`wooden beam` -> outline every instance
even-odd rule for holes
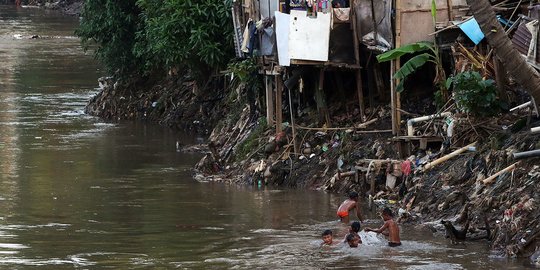
[[[282,79],[280,75],[276,75],[275,78],[276,95],[275,102],[275,115],[276,133],[278,133],[282,131],[282,95],[283,83]]]
[[[397,122],[396,115],[396,109],[397,111],[396,104],[396,96],[395,98],[396,93],[395,88],[395,83],[393,79],[392,78],[391,80],[390,94],[391,96],[390,104],[391,106],[391,112],[392,128],[392,132],[394,136],[398,136],[396,120]],[[391,79],[393,75],[395,72],[395,61],[391,61],[390,75]]]
[[[271,80],[269,76],[264,76],[265,80],[266,99],[267,115],[266,113],[267,121],[267,122],[269,126],[273,124],[274,122],[274,110],[273,91],[272,84]]]
[[[356,9],[355,1],[351,0],[350,3],[351,9],[350,9],[352,20],[353,40],[355,56],[355,64],[360,66],[360,53],[359,38],[358,34],[359,30],[358,28],[355,9]],[[364,103],[363,90],[361,70],[360,69],[356,71],[356,78],[357,92],[359,105],[360,115],[361,121],[364,121],[365,115],[365,107]]]
[[[446,0],[447,5],[448,21],[453,21],[453,4],[452,0]]]
[[[315,94],[315,100],[317,104],[318,113],[320,122],[324,122],[326,125],[326,127],[331,127],[330,117],[329,115],[327,106],[326,101],[326,96],[324,90],[324,85],[325,69],[321,67],[319,74],[319,79]]]
[[[402,9],[401,0],[396,0],[396,23],[397,21],[396,30],[396,48],[402,47],[401,46],[401,17]],[[395,115],[396,113],[396,135],[399,136],[400,134],[401,112],[400,114],[401,105],[401,102],[400,93],[396,92],[395,94],[396,100]],[[397,59],[396,62],[395,71],[397,72],[401,66],[400,61],[400,59]]]

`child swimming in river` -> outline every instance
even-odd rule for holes
[[[358,234],[350,233],[346,236],[346,241],[349,245],[349,247],[357,248],[359,244],[361,242],[360,238]]]
[[[322,237],[323,243],[321,243],[321,246],[331,246],[333,243],[333,234],[331,230],[327,229],[322,233]]]
[[[349,234],[347,234],[344,240],[344,242],[350,243],[348,239],[349,235],[350,235],[354,236],[357,241],[357,245],[360,244],[362,244],[361,238],[359,234],[359,233],[361,226],[359,221],[355,221],[351,223],[349,230]]]
[[[349,213],[350,211],[355,209],[356,210],[356,214],[360,221],[364,221],[363,220],[360,210],[360,207],[358,203],[358,193],[353,191],[349,193],[349,198],[344,201],[339,207],[337,211],[337,215],[340,219],[341,221],[345,223],[349,223]]]
[[[384,222],[383,226],[378,229],[366,228],[363,230],[367,232],[373,231],[371,232],[381,233],[388,237],[388,245],[391,247],[396,247],[401,245],[400,236],[400,232],[398,224],[394,221],[393,216],[394,218],[392,211],[388,208],[384,208],[381,213],[383,218]]]

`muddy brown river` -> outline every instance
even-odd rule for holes
[[[498,258],[490,254],[486,242],[452,245],[441,235],[434,234],[421,226],[401,226],[403,247],[388,248],[384,239],[371,234],[361,234],[365,244],[356,250],[340,245],[333,248],[320,248],[320,234],[325,229],[333,229],[338,240],[343,238],[345,228],[336,221],[335,211],[343,196],[319,191],[287,190],[231,186],[214,183],[198,183],[191,178],[191,167],[201,156],[176,151],[176,141],[186,144],[200,142],[204,138],[175,132],[159,126],[142,123],[108,123],[83,113],[85,104],[96,92],[97,78],[104,75],[90,54],[85,54],[73,33],[79,19],[37,9],[0,5],[0,269],[358,269],[524,269],[525,262]],[[380,226],[380,221],[374,213],[368,213],[367,226]]]

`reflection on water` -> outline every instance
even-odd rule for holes
[[[282,269],[491,269],[495,268],[522,269],[523,264],[490,258],[485,242],[452,247],[440,236],[434,237],[430,231],[415,227],[402,227],[404,246],[396,248],[385,247],[387,241],[372,234],[361,233],[365,244],[354,250],[342,245],[331,248],[320,248],[320,233],[325,229],[334,229],[336,242],[342,240],[347,228],[335,220],[335,210],[343,197],[312,191],[256,189],[192,181],[190,169],[200,156],[176,152],[176,141],[188,144],[200,139],[143,123],[110,124],[82,114],[87,100],[94,94],[99,68],[89,55],[84,54],[73,34],[77,19],[64,17],[37,9],[16,9],[12,6],[0,6],[0,173],[0,269],[20,269],[37,266],[41,269]],[[381,221],[371,219],[366,226],[379,226]],[[39,39],[29,39],[34,35],[40,35]]]

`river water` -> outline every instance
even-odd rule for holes
[[[450,245],[446,239],[422,227],[402,226],[403,247],[387,248],[384,240],[373,235],[361,234],[366,244],[355,250],[341,245],[331,248],[320,248],[320,233],[325,229],[333,229],[338,240],[343,238],[345,227],[336,221],[335,210],[343,196],[316,191],[277,190],[195,182],[192,178],[190,169],[201,156],[176,151],[176,141],[187,144],[201,141],[197,136],[182,134],[154,125],[141,123],[107,123],[83,113],[85,103],[96,91],[97,78],[103,74],[92,57],[81,50],[78,39],[72,34],[79,20],[43,10],[0,5],[0,269],[326,269],[523,269],[524,263],[491,257],[486,243],[468,243],[464,245]],[[375,227],[381,224],[374,213],[368,213],[367,225]]]

